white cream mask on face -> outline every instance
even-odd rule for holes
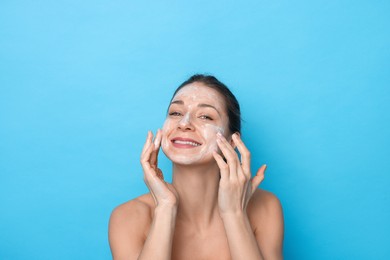
[[[217,91],[205,86],[195,83],[182,88],[174,97],[173,102],[179,100],[184,103],[180,107],[182,115],[180,119],[172,118],[168,116],[164,124],[163,129],[162,150],[174,163],[189,165],[198,162],[207,157],[211,159],[213,151],[218,151],[218,147],[216,141],[218,132],[224,134],[227,127],[228,119],[224,110],[224,102]],[[206,104],[214,106],[217,110],[219,114],[219,118],[210,122],[197,118],[196,114],[199,108],[198,104]],[[183,149],[175,148],[171,142],[171,138],[180,136],[190,138],[202,143],[200,146],[188,149]],[[186,127],[192,130],[183,130]]]
[[[223,128],[211,124],[207,124],[200,127],[199,131],[204,140],[201,146],[189,149],[182,149],[181,151],[173,152],[172,144],[168,138],[163,138],[162,143],[162,147],[163,151],[173,162],[187,165],[192,164],[199,161],[208,156],[211,157],[213,152],[219,150],[216,140],[217,140],[217,133],[219,132],[223,134],[224,132]],[[163,136],[165,136],[173,124],[167,120],[163,128]],[[173,123],[174,125],[177,123]],[[193,149],[193,151],[189,151]]]
[[[204,128],[203,133],[205,137],[209,140],[213,140],[212,141],[208,147],[207,151],[204,152],[211,155],[214,151],[218,152],[219,150],[219,148],[216,141],[217,139],[217,134],[220,133],[223,135],[224,135],[224,130],[222,127],[213,125],[211,124],[207,124]]]

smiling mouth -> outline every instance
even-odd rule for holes
[[[173,139],[172,142],[174,144],[185,146],[189,146],[196,147],[200,146],[201,144],[193,140],[187,140]]]

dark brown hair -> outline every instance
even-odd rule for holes
[[[206,86],[215,90],[222,95],[225,101],[228,116],[229,120],[229,129],[232,134],[236,132],[241,133],[241,116],[239,103],[234,95],[229,89],[226,85],[219,81],[216,77],[209,75],[199,74],[195,74],[181,84],[175,91],[172,97],[171,101],[180,89],[191,83],[198,82],[203,84]]]

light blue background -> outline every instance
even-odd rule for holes
[[[240,101],[244,120],[243,137],[253,154],[253,168],[267,162],[269,167],[262,187],[275,193],[282,201],[285,217],[285,235],[284,254],[286,259],[389,259],[390,205],[389,201],[390,169],[390,1],[384,1],[193,1],[17,1],[3,0],[0,4],[0,209],[0,259],[110,259],[107,232],[109,215],[114,207],[147,191],[138,158],[148,129],[155,130],[162,125],[169,100],[175,88],[190,75],[197,72],[213,74],[230,87]],[[169,178],[170,162],[161,155],[161,166]]]

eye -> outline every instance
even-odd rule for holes
[[[214,120],[209,116],[205,115],[201,115],[200,117],[201,119],[210,120]]]
[[[172,112],[170,112],[169,115],[172,116],[179,116],[182,114],[180,112],[174,111]]]

